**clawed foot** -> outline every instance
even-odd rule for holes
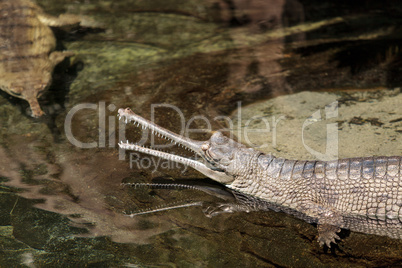
[[[324,244],[328,246],[328,248],[331,248],[331,242],[335,244],[337,244],[336,243],[335,239],[340,240],[340,238],[336,233],[340,232],[342,230],[338,227],[333,225],[325,224],[320,224],[322,225],[318,225],[318,234],[319,232],[318,241],[320,246],[323,246]]]

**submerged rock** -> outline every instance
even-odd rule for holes
[[[311,159],[326,160],[340,158],[371,156],[389,156],[402,154],[402,111],[400,107],[402,100],[402,95],[399,88],[393,90],[350,92],[327,93],[311,92],[303,92],[291,95],[277,97],[273,99],[252,104],[238,109],[232,113],[233,124],[235,128],[234,134],[239,136],[239,140],[264,152],[291,159]]]

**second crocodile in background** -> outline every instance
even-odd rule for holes
[[[219,132],[215,132],[208,141],[197,141],[178,135],[155,124],[135,114],[128,108],[119,110],[119,117],[127,123],[132,122],[185,147],[193,151],[205,161],[205,163],[163,152],[124,142],[119,143],[120,149],[133,150],[190,166],[212,179],[224,184],[229,188],[237,192],[251,196],[250,200],[254,200],[249,207],[245,204],[241,206],[229,206],[225,207],[226,212],[240,210],[249,211],[273,208],[294,215],[311,223],[317,223],[319,236],[318,241],[321,245],[335,243],[335,239],[339,239],[337,233],[343,228],[354,231],[387,236],[398,239],[402,239],[402,156],[353,158],[330,161],[309,161],[289,160],[268,155],[239,143],[225,136]]]
[[[32,115],[36,118],[44,114],[38,102],[38,99],[52,82],[52,74],[54,67],[66,57],[74,55],[74,53],[67,51],[54,51],[56,47],[56,40],[50,27],[57,27],[82,23],[82,18],[78,16],[69,14],[63,14],[58,17],[54,17],[47,14],[38,6],[30,0],[0,0],[0,89],[11,95],[28,101],[32,111]],[[90,23],[86,26],[91,26]]]

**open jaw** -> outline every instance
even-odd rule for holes
[[[140,126],[144,129],[150,129],[154,135],[160,136],[193,152],[199,156],[207,162],[205,155],[205,146],[206,142],[192,140],[192,139],[179,135],[160,126],[136,114],[131,109],[127,108],[125,109],[119,109],[118,112],[119,120],[123,120],[127,124],[131,122],[136,125]],[[139,152],[154,156],[160,157],[160,158],[189,166],[193,168],[212,179],[222,183],[227,183],[233,181],[233,177],[228,175],[222,171],[215,170],[203,163],[198,161],[172,154],[141,146],[141,145],[121,141],[119,144],[120,149],[130,150]]]

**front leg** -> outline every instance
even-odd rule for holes
[[[318,230],[318,237],[317,241],[318,241],[320,246],[322,246],[325,244],[330,248],[331,246],[331,242],[335,244],[336,244],[335,239],[340,240],[340,238],[336,233],[340,232],[341,228],[338,227],[330,224],[327,224],[323,223],[325,224],[318,224],[317,228]]]
[[[339,236],[336,233],[340,232],[343,225],[343,217],[334,209],[324,205],[319,204],[315,202],[309,201],[303,201],[301,205],[300,211],[310,217],[317,219],[318,241],[321,247],[325,244],[330,248],[332,243],[336,244],[335,239],[340,240]]]
[[[52,65],[52,69],[53,68],[59,63],[65,59],[66,57],[70,57],[75,55],[74,52],[68,51],[54,51],[49,55],[49,59]]]

